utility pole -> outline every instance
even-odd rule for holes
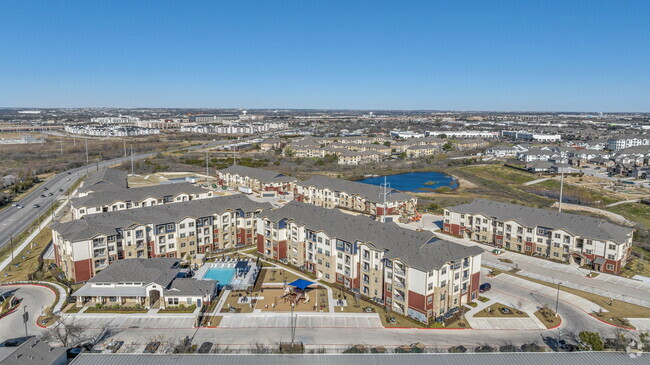
[[[236,165],[236,148],[237,147],[233,146],[233,157],[234,161],[233,162],[233,166]]]
[[[86,160],[86,164],[90,163],[89,162],[88,149],[87,139],[85,139],[85,150]]]
[[[205,158],[206,166],[206,179],[208,175],[209,177],[209,164],[208,151],[206,150]]]
[[[29,315],[26,309],[27,306],[25,304],[23,308],[24,310],[23,316],[23,320],[25,327],[25,335],[26,339],[28,337],[28,333],[27,324],[29,320]]]
[[[387,201],[387,195],[389,194],[388,190],[389,184],[387,181],[387,177],[385,175],[384,177],[384,183],[380,184],[383,188],[383,193],[381,193],[382,197],[383,204],[382,208],[381,221],[384,222],[387,220],[385,218],[387,214],[387,205],[386,199]]]
[[[131,151],[131,165],[132,175],[134,175],[134,159],[133,152],[133,148],[132,146],[130,147]]]
[[[11,262],[9,268],[10,271],[13,265],[14,257],[13,237],[13,235],[10,235],[10,242],[11,258]]]
[[[124,157],[128,156],[127,155],[126,143],[126,139],[123,139],[124,145]]]
[[[60,154],[63,155],[63,140],[61,136],[60,139]]]
[[[562,172],[561,177],[560,197],[559,200],[559,212],[563,211],[562,210],[563,191],[563,184],[564,176],[564,172]]]
[[[557,287],[556,305],[555,308],[555,315],[558,316],[559,297],[560,291],[560,286],[561,284],[558,280]]]

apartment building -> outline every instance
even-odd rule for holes
[[[625,135],[615,136],[607,139],[607,148],[610,150],[618,150],[625,149],[631,147],[639,146],[650,145],[650,134],[640,134],[636,135]]]
[[[518,205],[478,199],[466,204],[445,208],[443,228],[445,233],[528,254],[565,262],[572,262],[598,271],[618,274],[628,261],[633,237],[633,229],[607,222],[603,219],[528,207]]]
[[[283,174],[268,170],[247,167],[243,166],[234,165],[224,169],[217,171],[218,180],[221,185],[236,189],[240,187],[246,187],[263,196],[276,196],[277,193],[286,193],[291,191],[291,184],[297,181],[297,179]]]
[[[87,215],[82,219],[61,223],[54,223],[52,227],[55,261],[68,278],[76,282],[88,280],[111,263],[121,259],[165,257],[187,259],[202,253],[217,252],[224,249],[253,244],[255,233],[254,216],[271,207],[269,203],[257,203],[242,195],[231,195],[176,203],[143,207],[138,209],[130,209]]]
[[[318,279],[344,286],[364,296],[383,303],[394,311],[426,323],[433,319],[439,318],[458,307],[477,298],[480,281],[481,248],[474,246],[469,247],[435,238],[431,232],[420,232],[404,229],[393,223],[382,223],[365,216],[355,216],[334,210],[293,201],[281,208],[262,212],[257,219],[257,251],[268,258],[279,260],[314,273]]]
[[[411,158],[418,158],[432,156],[440,152],[442,147],[430,145],[417,145],[415,146],[411,146],[406,149],[407,156]]]
[[[150,206],[188,201],[213,197],[214,192],[188,183],[178,183],[135,188],[128,188],[114,189],[107,191],[100,191],[80,197],[71,199],[71,210],[73,219],[78,219],[88,214],[94,214],[127,209],[132,209]]]
[[[338,156],[337,163],[340,165],[344,165],[353,166],[366,164],[371,163],[377,163],[381,161],[383,154],[378,152],[370,151],[356,151],[343,150],[334,153]]]
[[[383,215],[412,214],[416,212],[417,206],[417,197],[388,188],[384,206],[384,188],[374,185],[316,175],[307,180],[295,183],[294,192],[294,199],[306,203],[327,208],[339,208],[379,216]]]

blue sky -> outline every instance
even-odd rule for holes
[[[60,1],[0,0],[0,107],[196,107],[494,110],[585,111],[650,111],[650,1],[550,1],[521,0],[515,1],[278,1]]]

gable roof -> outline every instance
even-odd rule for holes
[[[116,202],[122,202],[126,201],[139,202],[149,198],[162,199],[166,196],[176,196],[182,194],[202,194],[210,191],[188,183],[177,183],[135,188],[118,188],[106,191],[100,191],[81,197],[71,199],[72,207],[93,207],[106,205],[110,205]]]
[[[62,223],[58,222],[52,225],[52,229],[62,235],[65,240],[76,241],[93,238],[99,234],[112,235],[116,233],[116,228],[123,228],[138,224],[160,224],[177,222],[187,217],[200,218],[211,216],[216,213],[220,214],[228,210],[241,210],[245,212],[250,212],[260,209],[271,209],[271,204],[256,202],[241,194],[237,194],[176,203],[144,207],[136,209],[129,209],[110,212],[87,215],[80,219]]]
[[[180,271],[179,265],[180,260],[175,258],[162,258],[140,259],[129,259],[117,260],[88,280],[89,283],[109,283],[130,282],[155,283],[160,285],[166,287],[174,280]]]
[[[234,174],[242,176],[247,176],[258,180],[263,183],[290,182],[296,181],[297,179],[274,171],[243,166],[234,165],[218,171],[221,173]]]
[[[295,183],[298,185],[305,187],[314,187],[320,189],[327,189],[338,192],[344,192],[350,195],[356,195],[373,202],[378,202],[383,200],[383,187],[364,183],[327,177],[322,175],[316,175],[304,181]],[[393,189],[388,190],[390,194],[386,196],[386,201],[400,201],[409,200],[414,197],[410,195]]]
[[[128,173],[125,171],[112,168],[105,168],[88,175],[86,179],[83,181],[82,185],[78,190],[82,192],[93,190],[91,191],[98,191],[127,188],[127,179]]]
[[[419,232],[403,228],[392,222],[388,223],[379,222],[362,215],[349,215],[338,210],[319,207],[304,203],[293,201],[281,208],[264,212],[262,215],[272,221],[277,222],[286,219],[305,226],[309,230],[325,232],[329,237],[336,238],[352,243],[358,241],[372,245],[377,249],[385,251],[385,256],[390,259],[399,259],[411,267],[426,271],[439,268],[447,262],[460,260],[466,257],[480,254],[484,251],[476,246],[465,246],[455,243],[438,239],[434,237],[432,232],[428,231]]]
[[[619,243],[625,242],[634,229],[610,223],[599,218],[529,207],[481,199],[477,199],[469,203],[447,208],[451,212],[470,214],[481,214],[487,217],[493,217],[501,221],[514,220],[527,227],[535,227],[539,226],[554,229],[563,229],[578,235],[599,240],[610,240]]]

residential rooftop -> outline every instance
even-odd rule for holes
[[[248,176],[256,179],[263,183],[273,183],[292,182],[297,180],[297,179],[274,171],[237,165],[234,165],[218,171],[222,173],[234,174],[242,176]]]
[[[99,206],[110,205],[116,202],[125,201],[142,201],[148,198],[161,199],[167,196],[176,196],[184,193],[189,194],[203,194],[209,192],[209,190],[199,187],[189,183],[180,183],[176,184],[168,184],[134,188],[119,187],[108,191],[98,191],[83,197],[75,198],[71,200],[72,206],[77,207],[95,207]]]
[[[80,219],[62,223],[54,223],[51,228],[60,233],[65,240],[76,241],[90,239],[99,234],[112,235],[116,234],[116,228],[133,226],[139,224],[159,224],[177,222],[187,217],[198,218],[209,217],[216,213],[221,213],[231,209],[246,212],[271,208],[271,204],[252,201],[244,195],[237,194],[169,204],[144,207],[137,209],[131,209],[88,215]]]
[[[293,201],[280,208],[265,212],[261,215],[277,223],[284,219],[292,221],[299,225],[303,225],[310,230],[324,232],[329,236],[353,243],[357,241],[370,244],[379,250],[385,250],[386,257],[392,259],[399,259],[411,267],[426,271],[439,268],[448,262],[461,260],[466,257],[480,254],[484,251],[477,246],[465,246],[452,242],[438,239],[429,231],[420,232],[403,228],[392,222],[384,223],[372,219],[363,215],[351,215],[335,209],[329,209],[295,201]]]
[[[344,192],[350,195],[356,195],[373,202],[379,202],[383,201],[384,188],[380,186],[333,178],[321,175],[316,175],[304,181],[298,182],[295,184],[305,187],[312,186],[321,189],[328,189],[337,192]],[[386,201],[400,201],[409,200],[414,197],[410,195],[393,189],[386,189],[390,193],[386,197]]]

